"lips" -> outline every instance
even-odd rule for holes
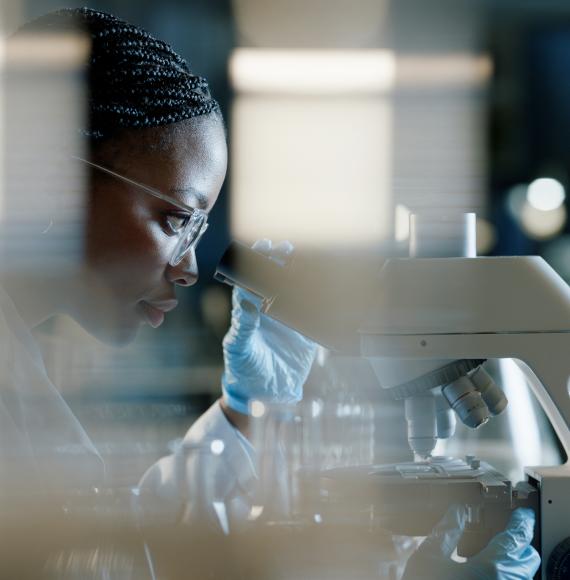
[[[158,328],[164,321],[165,313],[171,311],[177,306],[178,302],[177,300],[166,300],[164,301],[141,301],[139,304],[139,310],[144,320],[153,328]]]

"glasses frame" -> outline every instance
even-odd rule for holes
[[[176,207],[189,213],[190,217],[183,230],[177,235],[180,239],[175,248],[172,256],[168,263],[172,266],[177,266],[188,252],[196,248],[201,238],[207,229],[209,224],[207,223],[208,213],[204,210],[192,207],[150,187],[118,173],[110,169],[88,160],[77,156],[72,156],[72,158],[94,168],[136,187],[160,200],[165,201]],[[190,243],[183,243],[184,240],[192,236],[192,231],[198,224],[199,230]]]

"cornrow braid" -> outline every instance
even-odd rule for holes
[[[25,26],[22,30],[54,32],[74,31],[85,32],[91,38],[91,52],[87,67],[89,90],[89,126],[82,131],[95,143],[107,139],[122,129],[153,127],[167,125],[199,116],[220,112],[218,103],[212,98],[206,79],[192,74],[186,61],[166,43],[155,38],[146,31],[108,14],[87,8],[59,10],[45,15]]]

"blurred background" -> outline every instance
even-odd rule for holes
[[[231,168],[208,231],[199,248],[201,282],[180,294],[180,306],[158,331],[146,328],[132,346],[114,352],[93,340],[67,318],[50,321],[38,330],[50,376],[63,392],[106,459],[113,482],[132,485],[155,459],[167,453],[192,423],[220,394],[221,340],[229,323],[230,291],[212,280],[213,271],[230,238],[252,243],[257,238],[290,239],[297,248],[333,248],[384,255],[406,255],[409,213],[424,207],[478,213],[478,251],[480,255],[541,255],[570,283],[570,232],[567,189],[570,185],[570,75],[570,6],[563,0],[211,0],[92,0],[88,5],[133,22],[170,43],[188,61],[193,72],[206,76],[227,120]],[[59,0],[11,0],[2,4],[2,32],[5,36],[26,21],[63,5]],[[366,438],[379,437],[390,420],[400,423],[404,448],[405,428],[401,414],[387,402],[375,417],[376,429],[367,429]],[[343,382],[345,410],[359,388],[372,391],[366,369],[359,376],[349,364],[350,383]],[[10,143],[4,141],[0,171],[8,171]],[[390,457],[369,452],[367,462]],[[535,459],[540,460],[540,445],[534,445]],[[70,0],[65,6],[84,5]]]

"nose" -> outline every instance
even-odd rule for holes
[[[188,287],[193,285],[197,282],[199,277],[197,261],[194,248],[192,249],[185,254],[180,262],[176,266],[168,265],[166,276],[169,282],[179,286]]]

